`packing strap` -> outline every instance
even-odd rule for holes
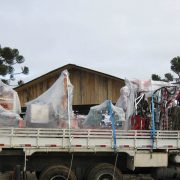
[[[113,138],[114,143],[114,147],[113,147],[115,151],[117,147],[116,142],[116,136],[115,121],[114,114],[112,108],[112,104],[111,100],[109,100],[108,105],[108,109],[110,117],[110,119],[112,123]]]

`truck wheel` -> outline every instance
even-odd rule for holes
[[[77,179],[74,173],[71,170],[70,175],[69,172],[69,168],[65,167],[67,166],[58,165],[56,166],[52,166],[48,168],[44,171],[41,174],[39,180],[77,180]],[[68,179],[68,174],[69,174],[69,178]]]
[[[115,173],[114,170],[114,166],[110,164],[106,163],[103,163],[99,164],[92,169],[91,170],[88,175],[87,180],[121,180],[123,179],[122,176],[121,172],[117,169],[119,168],[115,168]],[[113,179],[113,175],[114,173],[114,177]]]
[[[161,167],[163,168],[158,168],[155,170],[154,171],[152,174],[152,177],[156,179],[156,180],[167,179],[171,179],[176,178],[177,174],[176,168],[171,167],[173,168],[165,168]]]

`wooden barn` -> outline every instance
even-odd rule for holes
[[[47,90],[57,79],[60,75],[62,71],[66,69],[69,71],[70,75],[70,80],[74,87],[73,100],[73,105],[89,105],[99,104],[103,102],[104,100],[109,99],[114,103],[116,102],[120,94],[120,89],[124,84],[124,80],[110,75],[79,66],[72,64],[68,64],[64,66],[63,66],[37,78],[30,81],[20,86],[15,88],[15,89],[18,93],[22,107],[25,107],[25,103],[37,97]]]

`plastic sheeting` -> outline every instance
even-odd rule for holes
[[[164,87],[168,86],[172,86],[172,84],[168,82],[159,81],[147,80],[141,80],[135,79],[130,81],[133,83],[134,87],[136,87],[138,92],[144,92],[147,98],[152,96],[152,93],[158,89]]]
[[[174,91],[173,85],[167,82],[158,81],[146,80],[139,80],[135,79],[130,81],[130,80],[125,79],[125,86],[121,88],[120,92],[120,96],[116,104],[116,106],[121,108],[124,110],[125,114],[126,121],[125,124],[125,129],[130,129],[132,128],[131,124],[131,120],[132,116],[136,116],[141,115],[144,119],[145,121],[149,121],[150,116],[150,112],[149,109],[151,109],[150,98],[154,92],[161,88],[166,87],[171,87],[173,88],[169,88],[169,92]],[[155,107],[156,117],[156,122],[158,122],[159,121],[160,111],[159,107]],[[155,98],[156,100],[157,98],[157,103],[161,103],[158,101],[162,99],[161,94],[162,93],[157,92]],[[147,125],[150,122],[146,122]]]
[[[125,113],[127,110],[128,102],[128,98],[130,94],[130,88],[129,90],[128,86],[125,86],[121,88],[120,91],[120,95],[121,95],[116,104],[116,106],[117,106],[123,109]]]
[[[118,100],[117,101],[116,106],[123,109],[125,113],[125,127],[123,128],[128,129],[130,128],[130,120],[129,120],[130,118],[133,114],[135,109],[134,104],[137,91],[137,86],[132,83],[132,82],[127,79],[125,79],[125,86],[120,89],[120,96]]]
[[[38,127],[59,128],[63,128],[74,127],[76,126],[74,122],[75,121],[74,116],[72,109],[73,90],[73,86],[71,83],[69,79],[69,74],[67,70],[64,70],[54,84],[45,92],[37,98],[27,103],[27,109],[25,118],[27,127]]]
[[[109,128],[113,125],[112,124],[110,117],[111,119],[109,112],[108,106],[109,100],[106,100],[106,101],[99,105],[91,107],[86,119],[83,124],[83,128]],[[111,105],[115,121],[114,123],[117,129],[118,128],[123,128],[123,123],[125,120],[125,115],[123,109],[115,106],[112,103]]]
[[[17,92],[15,91],[9,86],[5,84],[0,80],[0,127],[23,127],[23,121],[19,115],[20,112],[21,114],[21,108],[20,103]]]
[[[24,122],[22,118],[17,114],[9,111],[9,110],[4,109],[1,105],[0,107],[0,127],[20,127],[18,128],[24,127]]]
[[[7,110],[8,110],[12,112],[19,114],[21,113],[21,107],[18,95],[16,91],[15,91],[9,86],[5,84],[0,80],[0,105]]]

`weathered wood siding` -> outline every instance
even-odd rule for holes
[[[105,76],[90,72],[74,68],[70,69],[69,70],[71,83],[73,84],[74,88],[74,94],[73,105],[90,104],[99,104],[103,102],[103,101],[107,99],[111,99],[114,104],[117,100],[120,94],[120,88],[124,85],[124,81],[120,79],[116,78],[118,79],[109,78]],[[47,90],[56,80],[59,76],[60,72],[56,71],[58,72],[53,72],[52,74],[46,75],[22,86],[23,87],[19,87],[15,90],[18,92],[21,104],[21,106],[25,106],[25,103],[37,97]]]

